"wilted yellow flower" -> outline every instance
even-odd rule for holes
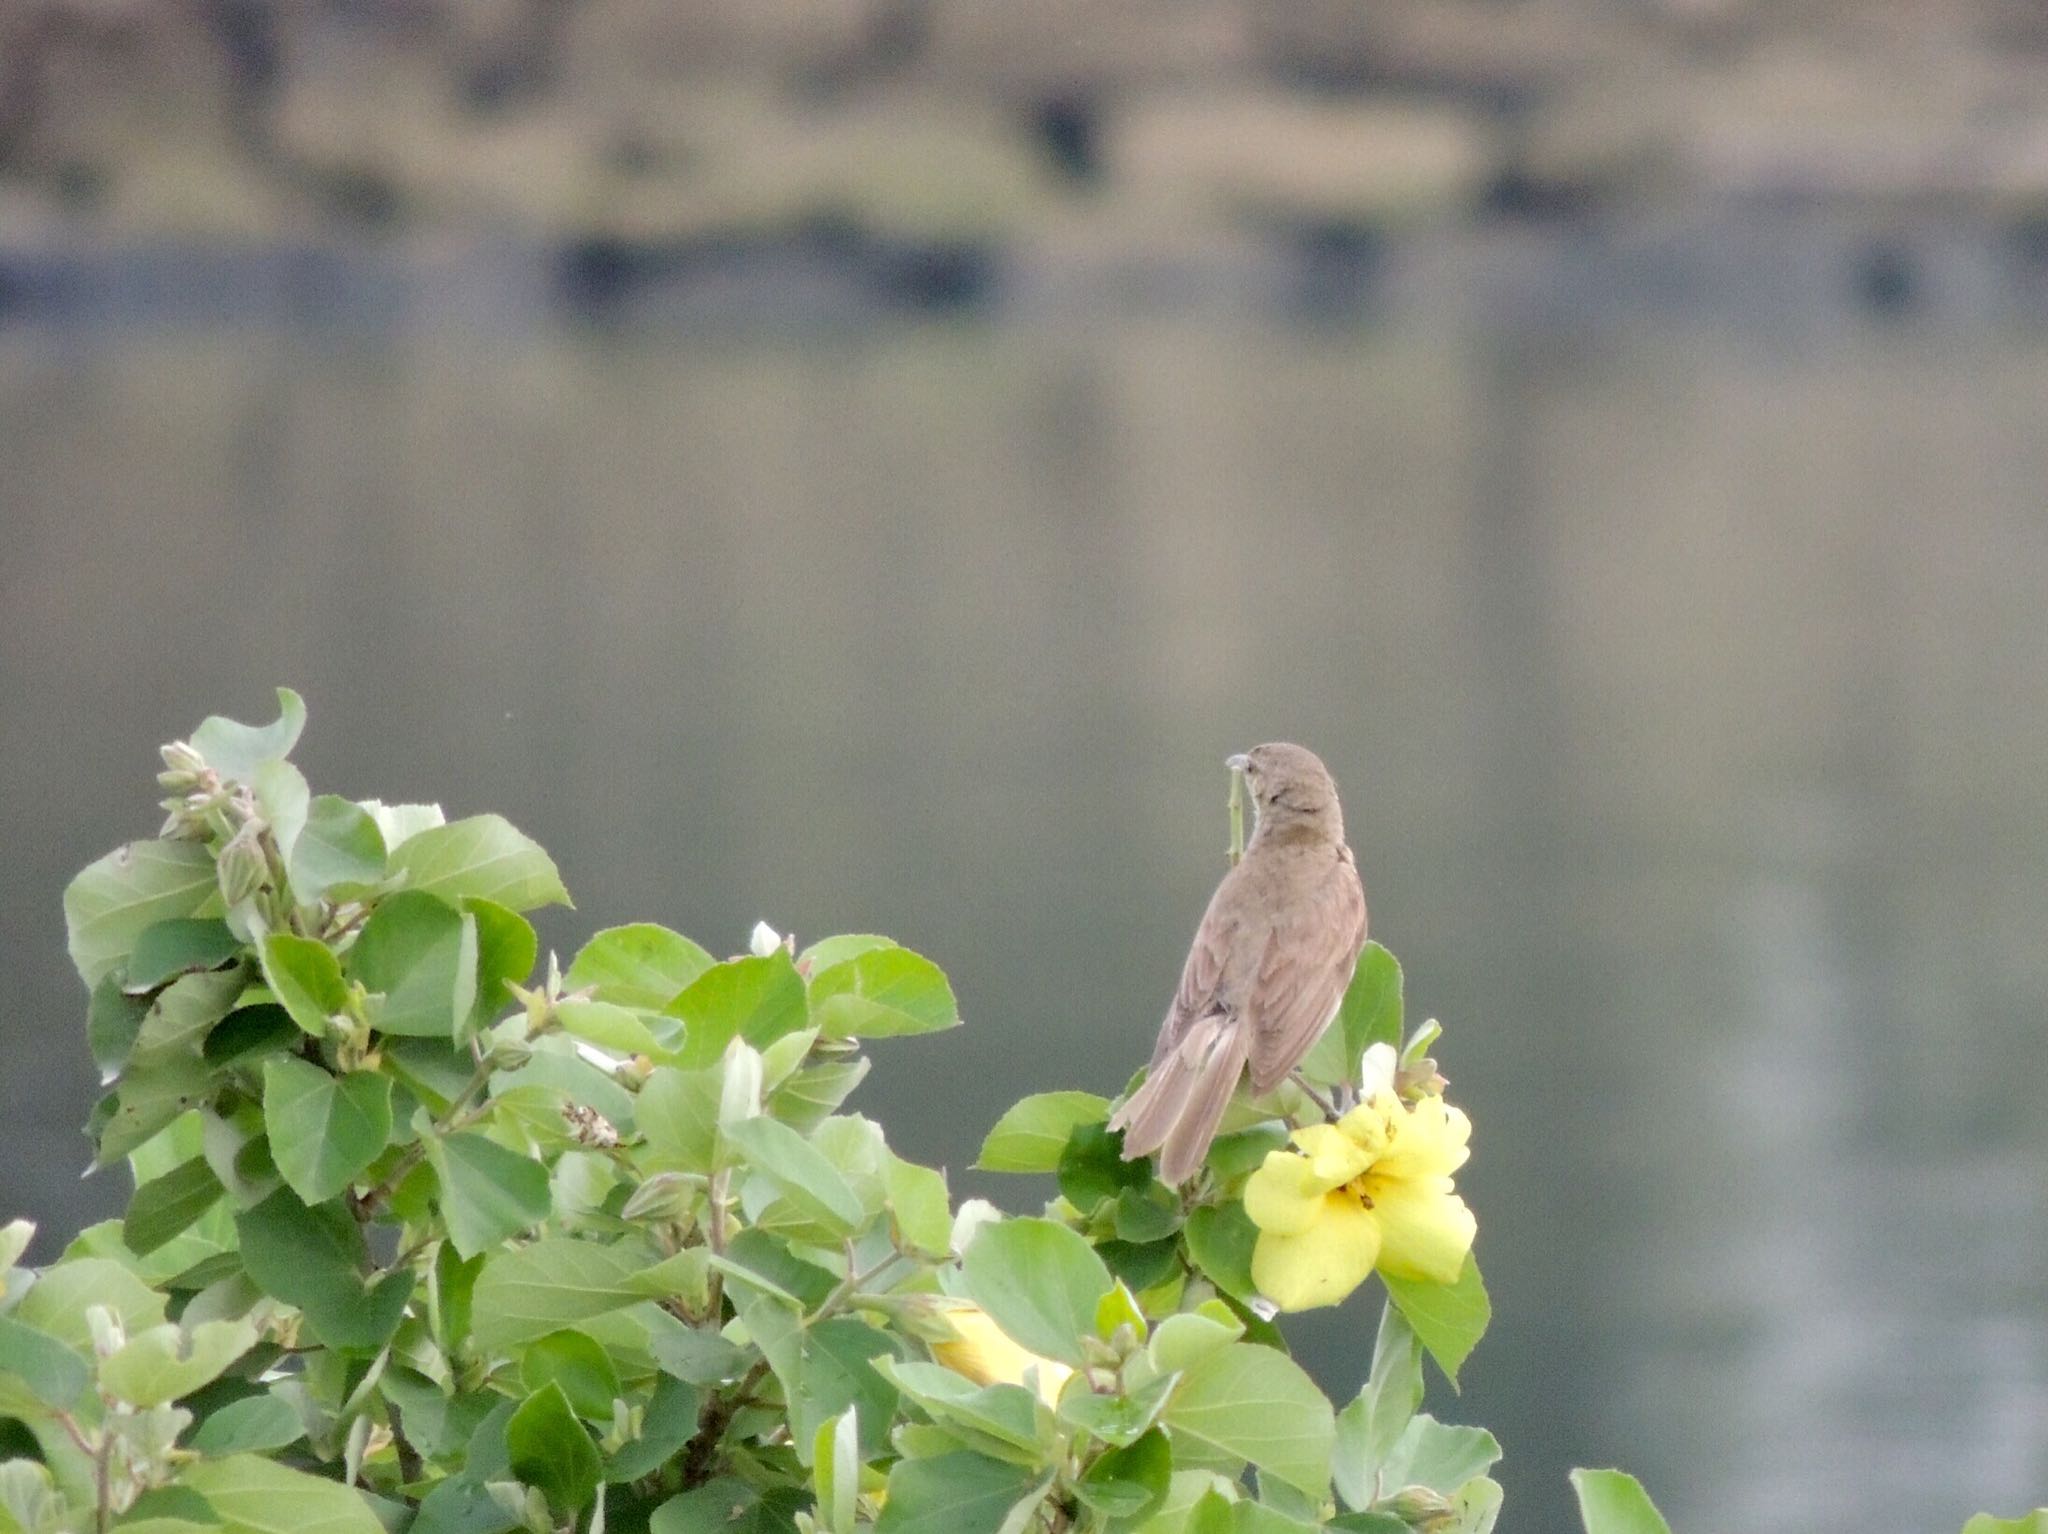
[[[1030,1352],[1007,1336],[985,1312],[972,1305],[949,1306],[938,1313],[938,1320],[952,1333],[951,1337],[929,1343],[934,1360],[980,1385],[1006,1383],[1033,1387],[1047,1405],[1055,1404],[1062,1387],[1074,1371],[1068,1365]]]
[[[1259,1290],[1283,1310],[1295,1311],[1340,1303],[1376,1268],[1393,1276],[1454,1283],[1476,1235],[1476,1219],[1454,1190],[1452,1174],[1469,1156],[1470,1121],[1462,1111],[1433,1096],[1411,1105],[1382,1090],[1332,1124],[1311,1125],[1293,1133],[1294,1150],[1272,1151],[1244,1187],[1245,1210],[1260,1230],[1251,1269]]]

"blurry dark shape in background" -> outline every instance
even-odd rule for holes
[[[1725,263],[1775,259],[1738,231],[1782,229],[1776,253],[1833,273],[1839,304],[1894,318],[1939,298],[1981,318],[2048,304],[2048,266],[2031,254],[2048,211],[2048,19],[2028,0],[1651,0],[1629,7],[1589,0],[731,0],[11,0],[0,17],[0,315],[146,312],[361,321],[350,293],[390,293],[367,317],[560,305],[582,314],[653,300],[637,317],[769,307],[794,284],[826,312],[980,308],[1004,299],[1079,303],[1136,279],[1156,295],[1210,294],[1214,280],[1319,314],[1365,307],[1449,242],[1506,283],[1592,233],[1624,254],[1618,270],[1711,307],[1721,302]],[[344,279],[328,313],[290,308],[291,281],[249,280],[249,259],[285,249],[328,251]],[[1915,250],[1903,231],[1933,219],[1954,235],[1940,250]],[[1554,246],[1531,256],[1527,235],[1548,231]]]

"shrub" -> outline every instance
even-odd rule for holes
[[[1196,1183],[1181,1192],[1121,1157],[1104,1098],[1068,1090],[1026,1097],[981,1146],[983,1168],[1056,1175],[1060,1195],[1037,1217],[951,1203],[943,1175],[896,1156],[878,1125],[841,1107],[869,1069],[862,1041],[956,1027],[954,992],[933,962],[879,936],[836,936],[801,948],[759,928],[750,953],[723,959],[660,925],[613,926],[543,967],[527,912],[568,898],[549,856],[503,819],[313,794],[288,759],[305,714],[285,691],[280,719],[259,729],[216,718],[165,750],[166,825],[86,868],[64,897],[71,955],[89,991],[88,1042],[108,1085],[88,1125],[101,1167],[126,1162],[137,1182],[125,1219],[88,1228],[40,1272],[19,1268],[27,1225],[0,1230],[0,1529],[475,1534],[514,1529],[966,1534],[1085,1529],[1134,1534],[1485,1533],[1500,1509],[1492,1436],[1421,1414],[1425,1356],[1452,1378],[1487,1325],[1487,1295],[1469,1255],[1450,1281],[1390,1271],[1369,1379],[1340,1411],[1292,1360],[1252,1277],[1269,1239],[1245,1208],[1249,1182],[1313,1173],[1288,1136],[1385,1131],[1315,1128],[1364,1085],[1381,1115],[1444,1114],[1425,1027],[1404,1037],[1399,966],[1372,948],[1302,1088],[1237,1107]],[[1580,1483],[1590,1528],[1623,1532],[1663,1527],[1633,1481],[1598,1471]],[[1365,1175],[1303,1203],[1359,1195]]]

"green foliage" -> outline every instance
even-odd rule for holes
[[[1578,1469],[1570,1475],[1576,1493],[1586,1534],[1671,1534],[1666,1523],[1636,1478],[1618,1470]]]
[[[561,970],[523,913],[569,899],[549,856],[501,817],[314,794],[287,758],[306,721],[298,696],[283,691],[274,724],[211,720],[164,752],[165,828],[90,865],[64,895],[69,950],[89,995],[87,1040],[108,1084],[89,1126],[101,1166],[127,1160],[137,1184],[124,1221],[95,1228],[40,1272],[17,1269],[28,1228],[0,1227],[0,1430],[34,1452],[0,1462],[0,1529],[463,1534],[580,1529],[685,1534],[1304,1534],[1487,1534],[1501,1508],[1492,1436],[1423,1414],[1425,1353],[1453,1378],[1486,1328],[1489,1304],[1475,1264],[1450,1286],[1391,1279],[1369,1378],[1340,1412],[1291,1358],[1257,1295],[1243,1183],[1320,1110],[1302,1093],[1241,1106],[1194,1185],[1170,1189],[1106,1127],[1110,1102],[1078,1090],[1026,1096],[987,1135],[981,1168],[1056,1177],[1059,1197],[1035,1218],[953,1206],[943,1174],[897,1157],[880,1127],[842,1108],[869,1068],[862,1041],[956,1027],[957,999],[935,963],[884,938],[858,933],[721,960],[688,937],[646,922],[599,930]],[[1307,1075],[1325,1088],[1354,1083],[1363,1050],[1403,1039],[1400,967],[1372,945]],[[1602,1471],[1578,1482],[1593,1534],[1662,1528],[1634,1483]],[[1412,1039],[1401,1069],[1427,1076],[1426,1030]]]

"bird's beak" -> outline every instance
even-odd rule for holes
[[[1235,772],[1243,772],[1249,769],[1249,759],[1246,754],[1240,753],[1226,758],[1225,766]]]

